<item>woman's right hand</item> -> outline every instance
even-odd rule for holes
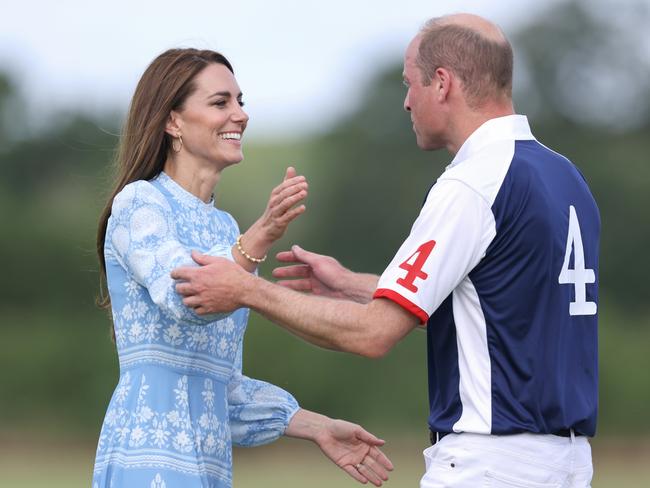
[[[333,462],[360,483],[365,484],[369,481],[376,486],[380,487],[388,478],[388,473],[394,469],[392,463],[379,448],[386,443],[367,431],[360,426],[346,421],[333,419],[318,413],[300,408],[291,419],[285,431],[286,436],[311,440],[317,444],[325,455]]]

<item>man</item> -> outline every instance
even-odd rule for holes
[[[595,434],[597,403],[597,278],[600,222],[597,206],[581,174],[568,160],[534,140],[525,117],[514,114],[512,102],[512,48],[499,28],[478,16],[462,14],[431,19],[406,48],[403,78],[408,89],[403,108],[410,113],[419,148],[426,150],[445,148],[455,157],[431,189],[410,234],[380,278],[349,272],[332,259],[297,249],[278,255],[282,261],[296,260],[303,264],[275,270],[279,278],[299,278],[280,287],[243,271],[226,260],[195,255],[200,267],[174,271],[184,302],[201,314],[250,307],[315,345],[380,358],[416,326],[426,324],[428,345],[431,446],[424,452],[427,469],[420,486],[476,487],[481,486],[588,487],[592,476],[590,448],[586,438]],[[362,474],[373,467],[371,458],[356,466]],[[324,296],[302,294],[288,288],[311,291]]]

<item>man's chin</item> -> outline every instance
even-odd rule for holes
[[[444,147],[445,146],[435,141],[428,140],[424,140],[420,137],[418,135],[417,140],[417,145],[421,150],[426,151],[434,151],[440,149]]]

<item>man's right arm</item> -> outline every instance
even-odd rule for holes
[[[252,308],[292,333],[314,344],[325,348],[353,353],[368,357],[380,357],[386,354],[396,343],[419,324],[417,317],[389,299],[377,298],[364,305],[347,300],[305,294],[267,281],[249,273],[227,260],[193,253],[194,260],[202,266],[179,268],[172,272],[172,278],[179,280],[176,290],[184,297],[183,303],[192,308],[200,315],[245,307]]]

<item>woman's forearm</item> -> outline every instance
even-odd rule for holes
[[[320,436],[325,430],[327,425],[331,420],[329,417],[307,410],[300,408],[290,421],[285,432],[286,436],[314,441],[317,443]]]

